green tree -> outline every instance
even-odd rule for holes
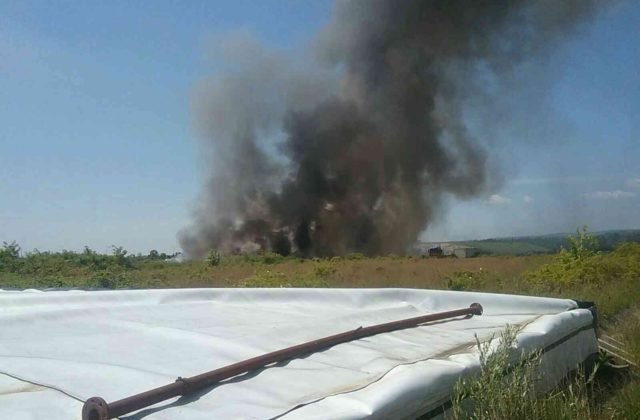
[[[569,244],[569,249],[562,248],[560,255],[562,260],[566,262],[569,260],[578,261],[582,261],[596,254],[598,247],[598,241],[592,234],[588,233],[588,227],[585,225],[576,229],[576,234],[568,236],[567,240]]]
[[[14,241],[8,243],[3,241],[3,245],[0,249],[0,270],[12,272],[18,269],[21,247]]]
[[[114,260],[116,264],[116,265],[126,267],[130,266],[130,262],[127,256],[128,251],[123,248],[124,247],[118,246],[112,246],[112,251]]]
[[[11,243],[7,243],[6,241],[3,241],[3,246],[0,250],[0,256],[15,259],[19,258],[20,251],[21,249],[19,245],[18,245],[16,241],[12,241]]]

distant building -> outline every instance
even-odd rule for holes
[[[450,256],[454,256],[458,258],[468,258],[477,256],[479,252],[479,248],[453,243],[439,243],[417,242],[409,251],[410,255],[435,257]]]
[[[474,247],[464,246],[460,246],[453,249],[453,255],[454,255],[458,258],[469,258],[478,255],[478,249]]]
[[[442,244],[443,254],[446,256],[454,256],[458,258],[468,258],[476,256],[479,252],[478,248],[468,246],[459,244],[451,243]]]

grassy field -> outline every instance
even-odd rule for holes
[[[259,261],[246,261],[241,258],[231,258],[223,261],[217,266],[211,266],[204,262],[194,262],[178,264],[165,263],[155,264],[144,263],[136,270],[128,272],[130,285],[134,287],[234,287],[240,286],[273,287],[298,286],[311,287],[382,287],[445,288],[447,278],[460,271],[489,271],[503,278],[513,278],[548,261],[549,257],[535,256],[533,257],[482,257],[474,259],[459,259],[451,258],[433,259],[386,257],[354,259],[346,258],[336,258],[325,260],[284,259],[269,264]]]
[[[327,259],[302,259],[269,254],[225,257],[212,253],[207,261],[175,263],[166,261],[156,256],[130,256],[120,248],[114,248],[113,255],[100,255],[88,249],[81,253],[33,253],[22,255],[16,244],[6,244],[0,251],[0,287],[13,289],[58,287],[105,288],[241,287],[400,287],[482,291],[558,297],[595,301],[599,310],[601,328],[616,339],[622,341],[636,363],[640,362],[640,243],[621,243],[612,252],[598,252],[594,238],[583,231],[567,240],[568,247],[556,255],[514,256],[486,256],[466,259],[405,257],[391,256],[368,258],[355,254]],[[640,418],[640,383],[637,372],[632,371],[621,374],[602,368],[597,378],[575,379],[564,388],[548,395],[533,398],[531,393],[505,393],[505,387],[496,385],[492,375],[478,377],[479,383],[464,392],[473,395],[473,389],[484,389],[482,397],[475,395],[479,403],[473,418],[563,418],[570,419],[593,418]],[[488,404],[483,408],[481,401],[502,401],[500,407],[512,407],[501,411],[488,410],[496,405]],[[521,384],[530,383],[528,370],[521,371]]]

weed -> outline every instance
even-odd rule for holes
[[[261,270],[257,270],[253,276],[238,283],[238,287],[258,287],[273,288],[292,287],[292,285],[283,273],[277,271],[266,269]]]
[[[478,291],[499,291],[502,287],[502,279],[494,274],[480,268],[478,271],[457,271],[445,277],[445,285],[447,289],[457,291],[471,290]]]
[[[217,250],[210,250],[210,251],[207,257],[207,262],[209,266],[219,266],[222,260],[221,255]]]
[[[128,287],[129,284],[126,273],[121,270],[108,269],[97,272],[92,276],[91,281],[91,286],[99,288],[114,289]]]
[[[487,274],[481,271],[476,272],[474,271],[457,271],[444,278],[447,289],[456,291],[460,291],[478,289],[485,282]]]
[[[345,260],[362,260],[366,258],[362,253],[348,253],[350,254],[346,254],[344,257]]]
[[[455,386],[452,401],[452,418],[457,419],[492,420],[542,419],[584,419],[593,418],[594,407],[589,398],[595,372],[588,379],[584,373],[580,373],[552,392],[542,393],[540,388],[541,370],[541,353],[525,354],[514,354],[516,332],[515,328],[507,328],[501,335],[497,346],[493,345],[493,340],[483,343],[477,342],[480,358],[480,372],[475,376],[460,380]]]
[[[325,279],[336,272],[336,268],[331,262],[327,261],[328,262],[319,262],[314,265],[312,272],[313,276],[318,278]]]

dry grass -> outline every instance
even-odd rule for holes
[[[506,280],[520,277],[522,273],[536,268],[549,261],[550,256],[527,256],[525,257],[482,257],[466,259],[448,258],[414,258],[386,257],[359,259],[336,258],[322,261],[288,259],[278,263],[266,265],[260,263],[237,261],[225,261],[219,266],[209,266],[205,263],[196,262],[180,264],[158,263],[144,267],[131,273],[132,286],[157,287],[231,287],[247,281],[261,271],[268,270],[279,273],[290,283],[295,285],[297,280],[314,274],[318,267],[331,267],[323,278],[328,287],[352,287],[356,288],[371,287],[446,288],[446,279],[454,273],[462,271],[486,271]]]

